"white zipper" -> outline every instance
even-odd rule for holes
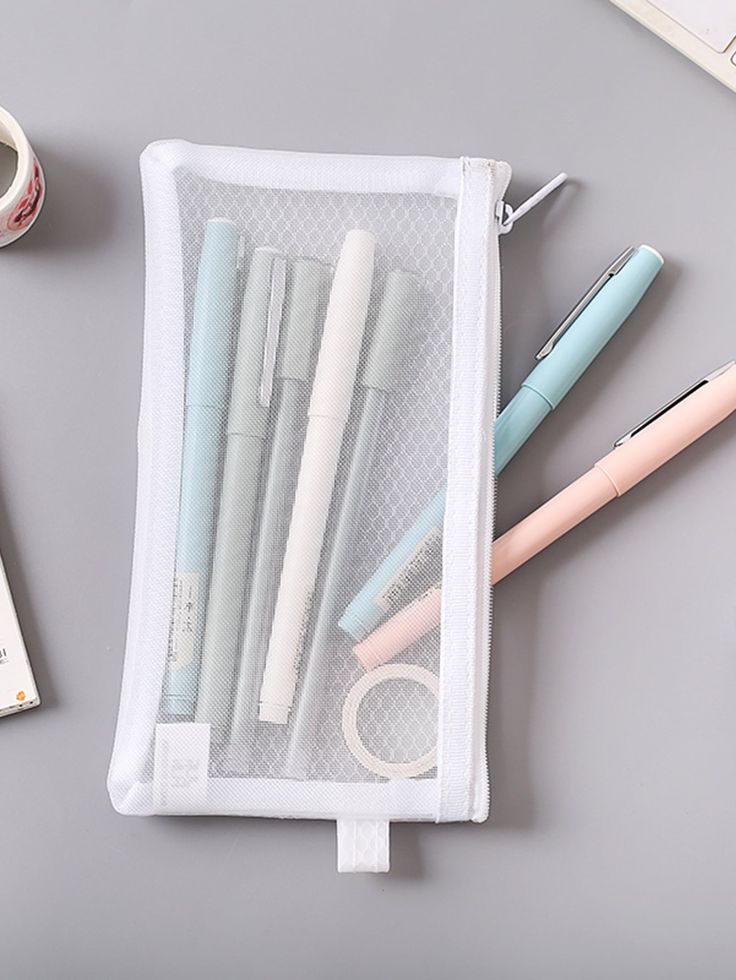
[[[567,173],[561,172],[549,181],[514,210],[498,195],[494,211],[495,241],[488,247],[493,249],[494,255],[488,257],[493,260],[495,279],[495,292],[493,303],[492,330],[497,333],[495,376],[496,380],[495,400],[488,430],[493,431],[500,408],[502,355],[503,337],[501,299],[501,278],[499,244],[499,236],[512,230],[515,222],[526,214],[567,180]],[[488,647],[486,651],[478,651],[477,663],[479,668],[478,695],[480,716],[474,727],[474,754],[478,773],[485,773],[485,777],[475,778],[472,789],[474,796],[471,806],[470,818],[474,820],[484,820],[489,812],[491,794],[489,765],[486,747],[492,643],[493,599],[493,587],[489,583],[488,608]],[[489,574],[492,561],[493,534],[497,504],[497,480],[495,472],[495,443],[492,439],[486,478],[490,484],[491,490],[487,513],[486,532],[488,536]],[[493,184],[498,180],[495,161],[490,161]],[[511,174],[501,190],[502,195],[508,186]]]
[[[453,313],[453,371],[448,446],[448,494],[443,545],[443,582],[438,739],[438,821],[480,819],[487,817],[489,792],[485,742],[489,647],[488,623],[490,543],[493,527],[493,497],[489,490],[489,474],[493,473],[492,427],[499,376],[500,310],[497,207],[512,175],[507,163],[464,158],[455,245],[455,303]]]
[[[476,660],[478,672],[477,685],[477,714],[473,729],[473,754],[475,761],[476,775],[471,788],[473,795],[469,817],[473,820],[484,820],[489,815],[491,794],[491,780],[487,749],[487,735],[489,707],[493,609],[493,588],[490,583],[490,572],[486,607],[488,620],[488,641],[486,650],[479,650]],[[503,197],[498,196],[493,221],[495,233],[489,245],[489,262],[494,279],[491,333],[496,336],[494,373],[495,381],[494,403],[487,422],[487,431],[492,433],[500,406],[503,332],[502,327],[500,255],[499,242],[505,209]],[[489,571],[492,558],[492,547],[497,501],[497,481],[495,473],[495,442],[491,438],[486,479],[490,485],[491,491],[486,511],[486,534]],[[490,162],[491,178],[495,187],[498,181],[495,162]],[[511,174],[500,191],[501,195],[505,192]],[[513,217],[506,216],[513,225]]]
[[[448,448],[448,498],[443,549],[443,593],[438,744],[438,820],[484,820],[488,817],[490,794],[486,739],[488,712],[492,597],[490,569],[496,502],[495,460],[492,433],[500,402],[501,336],[501,288],[499,235],[508,232],[515,222],[566,180],[561,173],[514,210],[502,200],[512,175],[508,164],[496,161],[464,159],[457,221],[455,281],[456,297],[453,321],[453,377]],[[478,346],[473,358],[472,343]]]

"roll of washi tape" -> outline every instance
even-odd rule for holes
[[[16,172],[7,190],[0,195],[0,247],[9,244],[26,233],[36,220],[41,209],[45,195],[45,180],[40,164],[26,136],[16,119],[6,110],[0,107],[0,142],[14,150],[17,156]]]
[[[353,756],[368,770],[377,775],[389,778],[410,778],[418,776],[432,769],[436,764],[436,745],[421,757],[403,762],[394,762],[382,759],[370,752],[366,746],[358,731],[358,715],[361,703],[367,694],[378,684],[393,680],[407,680],[415,682],[425,687],[436,697],[438,696],[438,676],[426,669],[417,665],[402,663],[393,663],[381,666],[365,674],[357,681],[348,694],[343,706],[342,722],[345,741]]]

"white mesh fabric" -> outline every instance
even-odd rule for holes
[[[315,157],[159,144],[149,150],[144,172],[147,236],[147,312],[136,545],[123,697],[110,778],[112,800],[122,812],[152,813],[155,725],[195,720],[195,713],[171,716],[162,697],[177,597],[174,582],[180,521],[187,371],[199,261],[207,221],[219,217],[235,222],[243,243],[227,372],[232,379],[245,284],[256,248],[276,248],[286,259],[288,284],[295,259],[312,258],[334,267],[347,232],[358,227],[375,235],[376,251],[371,302],[349,418],[342,441],[314,593],[305,622],[304,649],[294,703],[286,726],[260,721],[256,711],[236,735],[212,740],[208,799],[195,812],[322,816],[342,814],[437,820],[436,768],[400,785],[366,770],[349,751],[342,733],[342,707],[349,689],[365,671],[352,654],[353,640],[336,626],[339,615],[428,501],[447,481],[447,450],[452,398],[463,405],[463,386],[491,382],[484,410],[472,424],[489,432],[495,408],[497,324],[486,292],[496,293],[494,223],[464,241],[457,200],[464,182],[459,162]],[[417,276],[420,294],[410,331],[400,343],[395,383],[384,399],[366,490],[350,531],[350,548],[334,593],[323,595],[345,489],[364,412],[365,392],[360,383],[387,274],[399,269]],[[361,705],[357,722],[368,749],[385,760],[400,762],[420,756],[444,737],[438,729],[437,701],[410,681],[393,681],[376,687]],[[457,324],[458,268],[464,290],[483,292],[479,321],[465,328],[489,339],[493,357],[474,377],[453,378],[453,323]],[[259,543],[260,523],[282,393],[277,386],[267,414],[255,520],[247,527],[232,525],[228,532],[247,538],[242,606],[235,638],[240,649]],[[446,676],[456,668],[444,662],[446,641],[436,629],[395,658]],[[474,691],[457,738],[476,747],[484,738],[484,695]],[[198,720],[231,732],[240,660],[226,694]],[[300,469],[310,382],[306,383],[292,442],[291,495]],[[222,496],[225,435],[221,435],[210,534],[212,561]],[[414,585],[415,593],[443,577],[439,552]],[[499,176],[488,170],[484,193],[491,204],[509,177],[503,168]],[[490,454],[470,461],[478,493],[490,470]],[[269,553],[282,555],[289,533],[288,508]],[[325,607],[331,612],[319,651],[314,649],[314,629]],[[477,594],[476,569],[469,569],[454,585]],[[305,672],[319,695],[302,715]],[[486,500],[474,504],[489,541],[491,514]],[[459,242],[481,271],[466,283],[468,257],[458,266]],[[271,608],[257,640],[263,655],[268,654]],[[485,663],[486,648],[465,652],[466,663]],[[208,610],[207,584],[197,597],[198,616]],[[470,794],[485,780],[485,771],[468,776]],[[319,322],[323,322],[329,286],[320,305]],[[444,739],[446,760],[452,758],[452,740]],[[282,321],[289,315],[288,287]],[[459,503],[462,486],[451,497]]]

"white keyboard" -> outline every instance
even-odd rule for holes
[[[611,0],[617,5],[731,89],[736,91],[736,0]]]

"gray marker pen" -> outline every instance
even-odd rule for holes
[[[200,678],[195,721],[210,723],[212,740],[222,741],[229,728],[229,708],[239,650],[239,633],[256,513],[285,288],[286,262],[281,254],[269,247],[254,250],[246,285],[234,367],[226,434],[226,444],[209,595],[207,606]]]

